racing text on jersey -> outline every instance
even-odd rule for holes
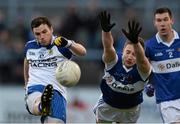
[[[52,68],[53,67],[57,67],[57,58],[55,57],[51,58],[42,60],[29,60],[29,65],[34,68],[36,68],[39,67],[37,68],[43,67],[47,67]]]

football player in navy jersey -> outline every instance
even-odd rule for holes
[[[100,85],[101,90],[102,94],[94,108],[94,112],[96,116],[96,123],[111,123],[115,122],[124,123],[136,123],[138,118],[140,114],[140,105],[143,101],[142,92],[150,74],[151,70],[150,64],[148,60],[145,55],[143,47],[143,40],[139,36],[142,29],[137,21],[133,20],[128,22],[128,27],[129,31],[122,29],[122,31],[127,38],[128,39],[125,44],[123,49],[123,53],[116,52],[114,46],[113,47],[114,41],[110,30],[114,27],[115,23],[111,24],[111,20],[110,14],[105,11],[99,14],[100,22],[102,29],[102,34],[103,54],[102,58],[105,65],[104,75]]]
[[[72,40],[67,39],[61,36],[58,37],[53,35],[53,29],[52,25],[49,20],[45,17],[38,17],[33,19],[31,23],[31,28],[35,38],[34,40],[28,41],[25,47],[24,71],[25,86],[26,92],[26,99],[27,109],[30,113],[34,115],[38,115],[42,116],[41,119],[42,123],[66,123],[66,89],[56,80],[55,75],[55,70],[57,66],[57,63],[61,61],[65,61],[69,59],[74,55],[80,56],[84,56],[86,53],[86,49],[80,44]]]
[[[154,85],[155,91],[156,101],[160,109],[159,109],[161,113],[163,122],[166,123],[180,123],[180,33],[176,32],[172,27],[174,22],[172,15],[172,13],[170,9],[166,7],[162,7],[157,9],[156,9],[154,13],[154,24],[157,30],[157,34],[146,42],[146,55],[149,59],[152,65],[153,69],[153,74],[151,79],[151,83]]]

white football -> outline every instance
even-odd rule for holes
[[[70,60],[66,60],[68,61],[59,62],[57,67],[56,70],[55,75],[58,82],[62,85],[66,87],[71,87],[77,84],[79,81],[81,75],[81,71],[79,65],[75,62]]]

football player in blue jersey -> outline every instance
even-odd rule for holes
[[[142,92],[150,74],[151,70],[150,64],[147,58],[146,58],[143,46],[143,40],[139,36],[141,29],[140,25],[137,21],[133,20],[128,22],[128,27],[129,31],[128,32],[123,29],[121,30],[128,39],[125,44],[123,49],[123,53],[116,52],[114,46],[113,47],[114,41],[110,30],[114,27],[115,23],[112,24],[110,18],[111,20],[110,14],[105,11],[99,14],[100,22],[102,29],[102,34],[103,54],[102,58],[105,65],[104,75],[100,85],[101,90],[102,94],[94,108],[94,112],[96,116],[96,123],[111,123],[115,122],[124,123],[136,123],[140,114],[140,105],[143,101]]]
[[[86,54],[86,49],[80,44],[72,40],[67,39],[61,36],[57,37],[53,35],[53,29],[52,25],[49,20],[45,17],[38,17],[33,19],[31,23],[31,28],[34,35],[35,39],[31,41],[28,41],[25,47],[24,71],[25,86],[26,92],[26,99],[27,109],[30,113],[34,115],[38,115],[42,116],[41,119],[42,123],[66,123],[66,89],[56,80],[55,75],[55,71],[58,62],[67,60],[71,59],[72,55],[83,56]]]
[[[180,33],[176,32],[172,27],[174,22],[172,15],[172,13],[170,9],[166,7],[162,7],[157,9],[156,9],[154,13],[154,24],[157,30],[157,34],[146,42],[146,55],[149,59],[152,65],[153,69],[153,74],[151,80],[154,86],[155,90],[156,101],[160,109],[159,109],[161,113],[163,122],[168,123],[180,123],[180,70]]]

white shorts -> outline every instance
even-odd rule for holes
[[[137,122],[138,119],[140,114],[140,105],[137,106],[133,108],[129,109],[121,109],[115,108],[111,106],[104,102],[104,101],[101,96],[94,108],[94,112],[96,117],[97,122],[101,121],[114,122],[129,123],[133,123]]]
[[[160,112],[162,116],[162,118],[164,122],[165,123],[180,122],[180,99],[175,99],[177,100],[174,100],[163,102],[159,104],[158,105],[158,106],[160,110]]]
[[[33,92],[35,93],[30,93],[32,94],[28,95],[27,94],[26,103],[30,112],[33,113],[35,112],[33,112],[34,110],[35,101],[40,98],[41,98],[42,93],[40,92]]]

